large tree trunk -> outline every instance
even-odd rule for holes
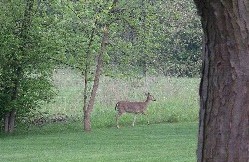
[[[195,0],[201,19],[204,35],[203,60],[202,77],[200,87],[200,117],[198,143],[197,157],[199,162],[210,162],[214,161],[219,162],[249,162],[249,0],[231,0],[227,1],[215,0]]]

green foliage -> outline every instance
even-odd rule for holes
[[[49,28],[44,28],[44,22],[47,18],[42,19],[35,10],[25,10],[26,1],[19,0],[14,2],[5,2],[7,3],[0,2],[1,6],[1,22],[2,22],[0,30],[0,42],[1,46],[0,51],[0,105],[0,118],[2,118],[5,112],[15,109],[20,116],[39,106],[41,102],[48,101],[53,96],[54,92],[51,77],[53,67],[53,63],[49,58],[55,54],[56,54],[56,48],[54,42],[48,39],[50,33],[48,32]],[[30,12],[31,17],[26,13],[26,16],[23,12]],[[36,8],[37,3],[32,7]]]
[[[104,57],[105,64],[104,69],[104,73],[109,76],[124,75],[146,75],[146,73],[159,74],[178,76],[198,76],[200,67],[201,29],[200,22],[196,13],[195,7],[192,1],[180,2],[178,0],[164,1],[159,1],[155,2],[143,0],[129,1],[118,1],[114,10],[110,10],[113,1],[99,1],[69,1],[56,5],[61,7],[61,11],[63,16],[58,18],[59,23],[55,25],[61,41],[62,54],[60,59],[74,67],[84,70],[86,64],[93,68],[95,57],[99,50],[100,46],[102,29],[105,24],[110,24],[109,35],[109,43],[108,50]],[[93,34],[93,41],[90,43],[91,36]]]
[[[180,3],[176,0],[172,0],[174,1],[169,1],[160,6],[163,12],[165,11],[162,15],[161,21],[166,25],[163,28],[163,35],[165,36],[160,38],[163,45],[157,49],[163,54],[158,58],[157,62],[161,62],[160,67],[165,75],[186,76],[199,76],[199,71],[201,63],[200,57],[201,53],[201,36],[202,34],[200,21],[196,13],[195,7],[192,1],[187,1],[183,3]]]
[[[16,132],[20,134],[8,137],[0,138],[1,160],[5,162],[9,162],[16,161],[20,162],[39,161],[51,161],[55,162],[68,161],[72,162],[76,161],[93,162],[100,161],[104,162],[129,161],[139,161],[143,162],[148,161],[181,162],[192,162],[196,161],[196,143],[197,125],[196,123],[172,124],[160,124],[140,126],[132,128],[130,127],[118,129],[114,128],[96,129],[89,133],[85,133],[81,131],[80,123],[71,124],[65,123],[63,124],[54,125],[49,125],[45,127],[36,129],[36,131],[30,132],[28,134],[24,132]]]
[[[127,2],[126,12],[121,16],[126,20],[126,24],[122,24],[119,28],[115,27],[111,39],[114,43],[109,52],[111,60],[108,69],[114,73],[119,73],[141,75],[146,75],[146,73],[153,74],[163,74],[166,76],[189,76],[187,77],[199,76],[200,63],[201,41],[201,30],[200,21],[197,16],[195,7],[192,1],[180,2],[177,0],[152,2],[143,0],[145,1],[137,1]]]

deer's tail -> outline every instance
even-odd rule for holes
[[[115,106],[115,110],[117,110],[118,106],[118,102]]]

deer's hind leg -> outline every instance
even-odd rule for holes
[[[118,112],[116,115],[116,124],[117,128],[121,128],[119,126],[119,119],[122,114],[123,113]]]
[[[134,118],[132,125],[134,127],[136,119],[136,115],[135,113]]]

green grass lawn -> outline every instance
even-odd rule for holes
[[[192,162],[196,161],[195,150],[196,150],[197,132],[197,123],[180,123],[164,124],[138,125],[134,127],[124,126],[119,129],[113,127],[96,129],[89,133],[82,132],[80,126],[70,127],[65,123],[54,126],[48,125],[36,130],[33,129],[30,133],[26,132],[22,132],[11,136],[1,136],[0,141],[0,162],[37,162],[41,161],[48,162],[59,162],[63,161],[70,162],[100,162],[125,161],[129,162],[133,161],[150,162],[154,161],[165,162]]]

